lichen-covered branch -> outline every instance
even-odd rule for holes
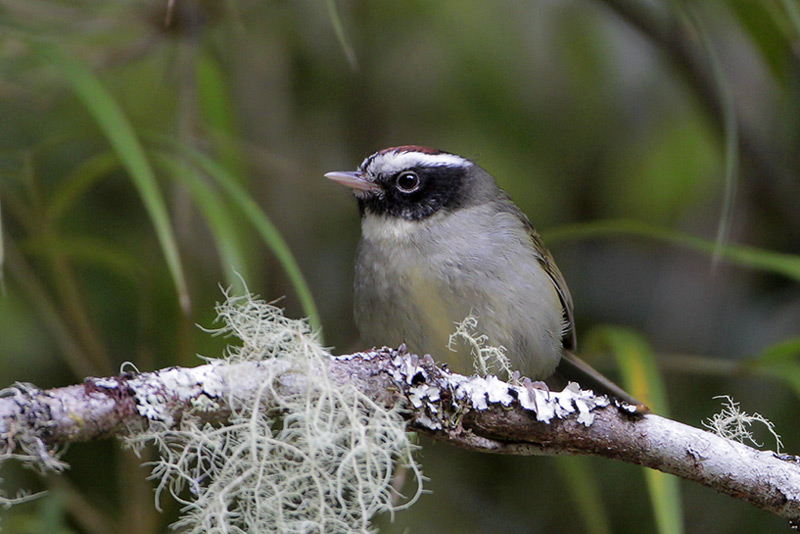
[[[664,471],[708,486],[772,512],[794,523],[800,521],[800,459],[758,450],[653,414],[634,414],[631,408],[572,386],[561,392],[551,392],[527,380],[512,385],[493,377],[464,377],[438,368],[430,358],[422,359],[402,351],[386,349],[334,358],[313,373],[325,373],[332,382],[357,389],[378,404],[388,407],[403,403],[409,427],[441,441],[477,451],[510,454],[586,454],[618,459]],[[309,376],[281,359],[260,361],[216,362],[194,368],[172,368],[150,373],[126,374],[110,378],[87,378],[83,384],[43,391],[27,385],[8,388],[0,399],[0,455],[15,455],[44,469],[53,464],[52,452],[63,444],[126,434],[156,423],[167,428],[178,424],[185,415],[217,423],[225,422],[236,405],[258,392],[260,407],[271,407],[270,395],[290,395],[305,389]]]

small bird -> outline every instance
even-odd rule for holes
[[[637,406],[639,402],[574,355],[576,340],[572,298],[560,270],[527,217],[497,185],[493,177],[476,163],[457,155],[425,147],[410,145],[384,149],[367,157],[355,172],[328,172],[325,177],[353,189],[361,216],[362,233],[355,266],[355,321],[365,343],[395,346],[405,343],[412,352],[429,354],[455,371],[467,374],[472,372],[472,355],[454,352],[447,347],[456,323],[470,316],[477,318],[479,331],[487,337],[487,343],[505,348],[512,367],[531,379],[563,384],[570,379],[598,393],[611,395]]]

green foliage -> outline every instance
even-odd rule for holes
[[[696,423],[708,416],[711,397],[734,390],[735,399],[776,421],[797,421],[800,378],[797,322],[800,273],[800,219],[798,212],[800,97],[797,63],[800,8],[795,0],[528,2],[220,2],[215,0],[98,2],[33,0],[0,7],[0,215],[0,379],[49,386],[79,382],[86,374],[113,374],[126,359],[142,369],[196,363],[195,354],[218,355],[224,343],[201,334],[194,324],[209,324],[218,284],[239,285],[238,273],[268,299],[283,297],[289,316],[308,316],[340,350],[360,349],[351,318],[352,260],[359,220],[351,198],[321,178],[325,171],[354,168],[364,156],[387,145],[424,143],[471,157],[492,173],[544,234],[574,294],[580,347],[612,352],[632,388],[665,414],[657,389],[668,392],[674,417]],[[783,527],[735,502],[685,490],[686,506],[680,511],[669,482],[648,481],[655,512],[646,504],[637,474],[618,473],[608,463],[580,461],[553,473],[546,460],[480,458],[426,445],[424,461],[447,475],[434,492],[385,530],[492,532],[560,531],[636,531],[655,517],[665,532],[683,523],[687,532],[727,531],[770,532]],[[153,534],[174,520],[174,510],[156,517],[148,488],[126,489],[113,445],[70,449],[69,499],[34,519],[54,531],[64,526],[51,518],[64,513],[74,531]],[[688,363],[654,372],[674,352],[713,366],[713,376]],[[564,490],[576,496],[579,514],[564,513]],[[800,449],[800,436],[783,432],[787,452]],[[625,478],[613,488],[589,481]],[[624,323],[624,330],[594,326]]]
[[[558,465],[560,473],[574,498],[574,504],[583,520],[586,534],[610,534],[612,530],[609,523],[608,515],[603,505],[601,485],[594,474],[589,460],[579,456],[565,456],[558,459]]]
[[[598,238],[608,238],[619,235],[637,236],[678,245],[695,250],[711,254],[716,250],[716,243],[686,234],[636,221],[624,220],[601,220],[592,222],[570,225],[546,232],[545,237],[549,243],[567,240]],[[724,245],[719,252],[720,256],[727,261],[747,268],[761,270],[784,276],[800,282],[800,255],[786,254],[740,245]]]
[[[593,328],[588,338],[589,352],[607,350],[614,356],[622,377],[622,387],[646,404],[655,413],[668,417],[669,412],[663,378],[658,368],[654,352],[645,339],[638,333],[630,329],[611,326]],[[660,534],[680,534],[684,532],[682,519],[683,515],[678,478],[650,469],[645,469],[644,474],[653,506],[655,521]]]
[[[101,128],[133,181],[149,214],[174,281],[182,307],[187,311],[189,307],[189,295],[175,237],[170,223],[165,200],[156,181],[154,173],[137,135],[122,111],[92,72],[85,68],[53,45],[36,43],[34,46],[42,57],[53,65],[58,67]]]
[[[800,338],[791,338],[777,343],[768,347],[759,355],[751,360],[744,362],[743,366],[747,369],[768,374],[776,379],[785,382],[800,398]]]
[[[288,246],[275,226],[247,193],[224,168],[200,152],[187,147],[173,146],[216,181],[219,186],[227,193],[236,207],[250,222],[257,230],[265,242],[276,255],[294,284],[295,289],[307,315],[313,327],[319,330],[321,326],[319,316],[310,291],[300,270]],[[204,191],[204,206],[214,200],[208,192]],[[219,245],[230,245],[234,240],[226,241],[224,236],[220,236]],[[231,229],[230,225],[224,224],[220,231]],[[194,184],[195,188],[201,187],[197,178]],[[221,209],[219,205],[215,203],[215,210]],[[215,211],[216,219],[219,214]]]
[[[186,165],[183,161],[165,154],[159,154],[158,161],[170,175],[186,184],[197,206],[203,214],[213,235],[216,248],[225,271],[225,279],[227,286],[244,290],[240,283],[242,279],[247,280],[250,275],[246,258],[240,227],[227,206],[214,189],[207,184],[202,176],[195,172],[193,168]]]

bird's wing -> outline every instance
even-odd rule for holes
[[[541,238],[522,211],[509,201],[506,208],[514,211],[525,224],[531,241],[531,246],[535,248],[537,258],[540,264],[551,280],[561,302],[565,326],[562,335],[562,341],[564,349],[561,360],[554,376],[549,379],[555,382],[550,386],[564,387],[567,381],[576,381],[583,387],[588,387],[600,394],[607,394],[636,406],[636,413],[649,413],[649,408],[615,384],[573,353],[576,346],[576,336],[572,298],[563,276],[550,253],[545,246]]]
[[[520,208],[505,196],[501,202],[502,208],[515,214],[523,223],[527,229],[531,245],[534,249],[538,261],[551,280],[561,302],[564,319],[564,329],[562,333],[562,343],[565,349],[573,351],[576,349],[576,334],[572,298],[564,278],[540,236],[536,231],[528,218]]]
[[[535,230],[527,219],[525,218],[529,231],[530,238],[536,249],[539,262],[552,281],[561,302],[565,323],[564,330],[562,333],[562,342],[565,349],[574,351],[576,348],[576,336],[573,305],[572,298],[565,280],[562,274],[558,268],[551,254],[545,246],[540,236]]]

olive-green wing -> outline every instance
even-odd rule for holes
[[[576,350],[576,336],[573,305],[572,298],[565,280],[562,274],[558,268],[550,252],[548,251],[539,235],[528,222],[530,228],[529,233],[532,241],[537,251],[537,256],[541,265],[552,281],[561,302],[565,321],[565,326],[562,336],[562,342],[566,350]]]

